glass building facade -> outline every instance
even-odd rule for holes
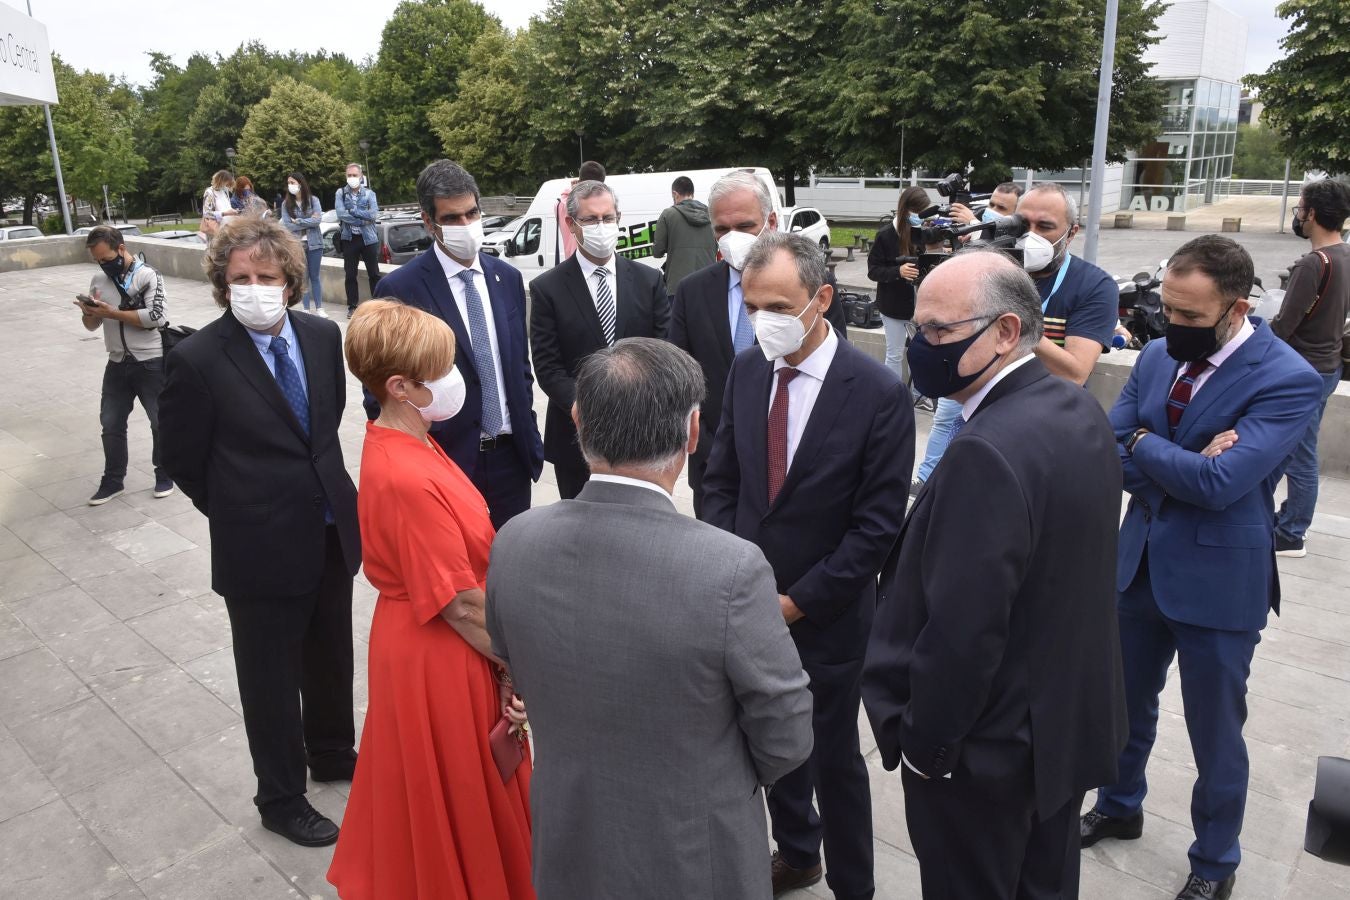
[[[1240,85],[1208,78],[1164,80],[1168,94],[1162,120],[1162,132],[1157,139],[1132,152],[1124,166],[1120,205],[1121,210],[1165,212],[1182,212],[1227,196],[1231,176],[1241,90]]]

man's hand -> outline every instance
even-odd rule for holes
[[[95,298],[92,304],[86,304],[79,300],[73,301],[74,305],[81,310],[84,315],[94,318],[102,319],[117,318],[116,314],[117,310],[113,307],[101,300]]]
[[[919,273],[918,267],[915,264],[907,263],[900,266],[899,272],[902,279],[912,282],[918,279]]]
[[[973,211],[963,204],[957,203],[952,203],[950,210],[950,216],[953,220],[965,225],[973,224],[976,220]]]
[[[804,613],[798,608],[791,598],[787,595],[779,594],[780,608],[786,622],[789,625],[804,617]]]
[[[1238,433],[1234,430],[1228,430],[1215,436],[1206,448],[1200,452],[1207,458],[1213,458],[1218,456],[1235,445],[1239,438]]]

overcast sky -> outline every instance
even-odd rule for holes
[[[229,54],[243,42],[258,39],[274,51],[339,51],[357,62],[377,52],[382,29],[399,0],[358,0],[348,3],[320,0],[235,0],[208,3],[203,0],[132,0],[124,5],[93,0],[33,0],[33,16],[46,24],[53,50],[74,67],[121,75],[140,85],[151,80],[145,52],[152,50],[169,53],[180,66],[196,51]],[[1247,73],[1261,72],[1282,55],[1277,43],[1286,31],[1285,23],[1274,15],[1276,0],[1219,0],[1225,6],[1248,20]],[[484,7],[511,28],[519,28],[545,9],[548,0],[481,0]],[[23,12],[25,0],[1,0]]]

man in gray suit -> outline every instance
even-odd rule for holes
[[[772,570],[755,545],[677,512],[671,494],[689,453],[696,447],[704,382],[698,364],[683,351],[664,341],[632,337],[590,355],[578,370],[573,418],[592,477],[577,498],[523,513],[505,526],[494,543],[487,584],[487,619],[495,653],[507,663],[533,722],[537,757],[532,782],[534,883],[540,900],[771,898],[770,860],[761,785],[769,785],[807,760],[813,745],[809,684],[780,611]]]

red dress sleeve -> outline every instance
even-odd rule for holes
[[[460,591],[483,587],[471,563],[461,523],[451,506],[450,500],[429,480],[400,498],[394,529],[397,558],[405,589],[418,624],[424,624],[434,618]]]

